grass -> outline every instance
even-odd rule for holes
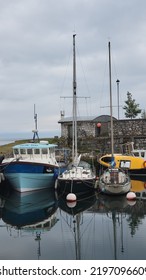
[[[5,145],[0,146],[0,154],[7,155],[12,153],[12,147],[15,145],[28,142],[28,140],[19,140]]]
[[[19,140],[5,145],[0,146],[0,154],[3,155],[10,155],[12,152],[12,147],[15,145],[21,144],[23,143],[32,142],[32,139],[27,139],[23,140]],[[44,138],[39,140],[46,140],[50,142],[48,143],[56,143],[56,139],[51,138],[47,139],[49,138],[45,139]]]

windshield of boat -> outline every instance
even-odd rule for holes
[[[42,154],[48,154],[48,149],[47,148],[43,148],[42,150]]]
[[[145,155],[145,152],[141,151],[137,152],[133,152],[133,155],[136,157],[143,157],[144,159]]]
[[[100,159],[102,160],[102,161],[106,163],[111,163],[111,156],[106,156]]]

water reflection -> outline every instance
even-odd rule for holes
[[[146,245],[145,238],[146,216],[146,185],[144,181],[137,180],[131,180],[132,186],[131,190],[136,193],[136,200],[132,201],[127,200],[126,195],[118,196],[111,196],[100,194],[92,190],[87,193],[81,193],[77,195],[77,201],[69,204],[66,200],[66,194],[56,193],[55,188],[25,193],[19,193],[14,191],[7,185],[1,185],[0,190],[0,232],[1,244],[0,259],[58,259],[56,260],[76,259],[146,259]]]
[[[48,189],[44,190],[29,192],[24,193],[20,193],[16,191],[12,191],[5,201],[4,207],[2,213],[2,218],[5,223],[10,225],[19,229],[30,226],[37,227],[40,223],[41,227],[44,227],[48,226],[48,220],[53,214],[56,211],[57,207],[57,203],[53,188],[49,190]]]
[[[146,199],[146,179],[145,177],[143,181],[139,180],[139,178],[135,179],[137,180],[131,180],[131,186],[132,184],[131,190],[136,193],[137,200],[138,198],[145,199]]]
[[[85,235],[90,228],[90,224],[92,220],[93,217],[90,216],[91,220],[88,221],[87,216],[85,219],[85,212],[86,212],[96,203],[97,199],[97,197],[95,191],[91,190],[90,191],[83,193],[83,192],[79,194],[79,193],[76,194],[77,198],[77,200],[73,202],[67,202],[66,199],[66,195],[63,196],[63,195],[58,198],[59,204],[59,208],[62,210],[61,215],[62,219],[63,217],[64,224],[64,228],[70,232],[72,236],[72,246],[73,244],[72,251],[72,258],[78,260],[83,258],[82,247],[84,246],[84,242],[83,239]]]
[[[41,254],[40,244],[41,238],[42,233],[50,231],[57,221],[55,214],[56,210],[58,207],[58,202],[55,195],[54,188],[52,188],[30,192],[20,193],[10,188],[6,184],[5,188],[0,188],[0,198],[1,220],[5,223],[7,230],[11,237],[22,237],[27,235],[33,235],[34,240],[38,242],[38,248],[37,253],[39,258]]]

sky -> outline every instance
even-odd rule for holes
[[[120,79],[119,88],[119,114],[121,119],[125,118],[123,107],[124,103],[127,98],[127,92],[130,92],[141,110],[146,110],[146,6],[146,0],[125,0],[121,1],[109,0],[7,0],[0,0],[0,121],[0,138],[4,135],[23,134],[32,136],[32,130],[35,126],[34,121],[34,103],[37,116],[39,136],[60,136],[61,131],[59,122],[60,118],[60,111],[64,111],[66,116],[72,116],[72,56],[73,34],[76,34],[76,62],[78,107],[77,111],[79,116],[98,116],[104,114],[110,114],[109,105],[108,51],[108,42],[111,41],[112,79],[113,114],[116,118],[118,113],[117,98],[117,79]]]

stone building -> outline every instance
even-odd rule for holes
[[[110,152],[110,130],[111,132],[110,125],[110,115],[100,115],[102,116],[86,117],[77,117],[77,131],[79,146],[83,146],[92,150],[98,150],[104,152]],[[146,149],[146,119],[128,119],[118,120],[115,118],[113,118],[114,142],[114,148],[115,152],[121,152],[123,146],[128,142],[134,142],[134,146],[137,148],[142,148]],[[59,121],[61,125],[61,137],[67,139],[69,145],[72,139],[72,118],[68,118],[63,116]]]
[[[91,116],[77,117],[77,132],[78,138],[89,137],[98,137],[99,135],[104,136],[102,135],[107,135],[108,124],[110,123],[110,116],[108,115],[102,115],[100,116]],[[68,138],[72,138],[72,118],[70,117],[63,117],[57,122],[61,124],[61,137]],[[115,118],[112,119],[116,120]]]

